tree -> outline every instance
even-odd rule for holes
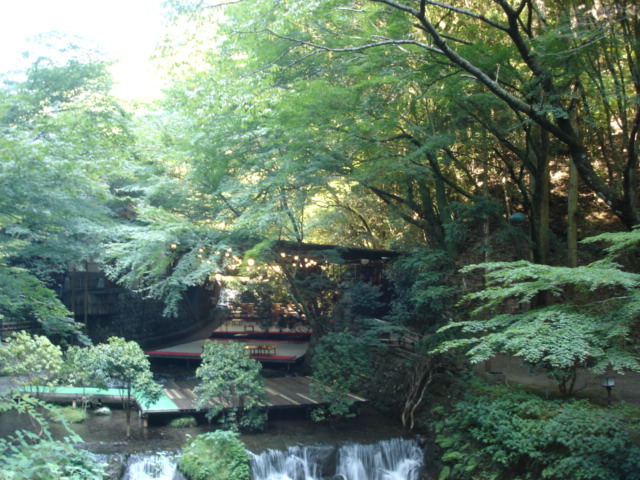
[[[161,160],[196,196],[177,186],[177,194],[161,199],[155,190],[136,199],[137,221],[110,250],[111,276],[174,304],[181,289],[231,268],[225,257],[230,247],[236,252],[251,249],[266,251],[269,244],[282,239],[294,241],[329,239],[342,243],[401,247],[406,244],[428,243],[442,249],[455,250],[478,222],[493,214],[487,208],[467,209],[460,207],[463,201],[487,204],[473,192],[479,187],[470,167],[461,176],[455,169],[463,163],[448,147],[455,137],[447,133],[449,114],[438,115],[444,94],[431,102],[414,99],[424,81],[424,73],[412,71],[417,60],[414,52],[395,51],[393,47],[378,53],[354,58],[347,55],[324,59],[319,55],[302,58],[305,62],[279,58],[283,49],[296,58],[288,39],[277,38],[258,49],[246,37],[231,34],[240,22],[252,22],[255,12],[229,11],[228,37],[216,43],[197,39],[196,31],[208,37],[213,27],[209,8],[196,9],[205,19],[188,32],[188,44],[199,60],[173,70],[176,81],[165,102],[172,129],[161,124],[162,140],[173,157]],[[308,300],[294,283],[321,283],[329,277],[297,274],[286,277],[294,300],[301,305],[314,330],[323,332],[322,317],[329,309]],[[389,19],[379,12],[372,12],[371,19],[404,31],[401,14]],[[338,9],[320,8],[336,26],[349,17]],[[188,2],[173,2],[179,12],[194,18]],[[266,1],[262,6],[268,21],[278,22]],[[387,66],[390,54],[398,55],[392,67]],[[308,297],[324,301],[327,285],[322,294]],[[349,227],[336,229],[336,219]],[[374,35],[375,27],[359,33]],[[442,159],[447,150],[452,160]],[[171,253],[171,244],[180,245]],[[174,167],[172,158],[181,159]]]
[[[355,402],[349,395],[355,392],[371,374],[371,361],[368,346],[364,340],[346,332],[334,332],[322,337],[316,349],[313,361],[313,370],[310,388],[313,395],[322,402],[326,403],[327,407],[320,407],[312,413],[314,420],[318,421],[330,418],[336,418],[352,416],[351,409]]]
[[[50,337],[60,339],[64,342],[76,339],[83,343],[88,343],[88,340],[80,330],[80,326],[70,317],[70,313],[57,296],[55,292],[28,271],[22,268],[3,265],[0,259],[0,322],[10,322],[20,324],[26,330],[30,330],[36,327]]]
[[[454,348],[463,348],[473,363],[490,359],[497,353],[506,353],[520,358],[534,370],[539,369],[556,381],[562,394],[569,395],[573,392],[578,368],[586,368],[596,373],[612,370],[621,373],[640,370],[640,359],[636,347],[630,340],[637,325],[640,288],[640,274],[624,271],[613,259],[636,246],[640,238],[637,230],[628,233],[605,234],[584,240],[583,244],[601,241],[611,242],[606,258],[586,266],[573,268],[536,265],[525,261],[476,265],[463,268],[464,273],[482,267],[486,272],[487,283],[485,288],[466,296],[466,300],[479,303],[474,312],[478,320],[451,322],[442,329],[460,328],[462,335],[458,338],[444,342],[437,350],[444,351]],[[559,299],[551,305],[528,309],[530,302],[543,291]],[[507,302],[517,302],[517,311],[508,311]]]
[[[47,337],[39,335],[31,335],[23,330],[8,338],[5,344],[0,349],[0,368],[3,375],[13,376],[13,380],[17,383],[16,388],[24,390],[26,386],[38,395],[47,387],[53,387],[57,384],[63,364],[62,349],[51,342]]]
[[[91,354],[96,360],[92,363],[97,367],[99,375],[104,375],[108,380],[111,387],[119,390],[127,420],[126,435],[128,439],[131,435],[130,425],[131,421],[131,414],[134,399],[142,406],[148,406],[156,402],[162,396],[163,388],[153,380],[153,375],[150,369],[150,363],[144,352],[136,342],[130,341],[117,337],[110,337],[107,343],[91,347]]]
[[[280,159],[296,158],[295,166],[280,171],[305,172],[307,179],[321,171],[360,182],[408,224],[426,231],[432,246],[448,245],[445,228],[452,221],[449,203],[454,193],[470,203],[479,189],[496,195],[500,189],[520,191],[522,203],[530,213],[535,262],[545,263],[549,260],[550,226],[550,173],[557,177],[568,169],[569,157],[592,192],[605,199],[608,209],[628,226],[635,224],[637,135],[633,120],[637,115],[637,49],[627,47],[636,44],[635,15],[629,15],[627,3],[607,2],[591,9],[550,2],[521,2],[517,9],[506,2],[470,2],[466,8],[426,1],[417,6],[391,1],[358,3],[349,8],[330,2],[312,5],[301,2],[294,9],[266,0],[250,6],[240,1],[226,7],[227,24],[220,27],[228,34],[205,61],[214,57],[221,79],[203,68],[189,79],[203,88],[194,105],[209,104],[209,118],[218,118],[215,129],[226,128],[226,118],[243,112],[233,131],[255,137],[261,147],[254,150],[221,146],[231,135],[214,134],[206,156],[226,159],[214,168],[218,180],[225,175],[224,166],[233,165],[233,172],[260,170],[252,161],[261,157],[261,166],[276,150]],[[176,1],[180,11],[208,22],[215,4]],[[217,102],[218,96],[206,96],[216,82],[223,87],[220,94],[233,101]],[[234,82],[228,70],[230,64],[246,75]],[[216,54],[222,51],[227,58],[238,58],[224,64]],[[275,178],[263,170],[254,180]],[[388,167],[402,160],[406,161],[405,169]],[[514,186],[500,186],[499,179],[514,181]],[[576,114],[585,120],[578,123],[572,121]]]
[[[25,71],[3,76],[0,91],[0,255],[0,275],[17,303],[12,307],[0,306],[0,313],[10,321],[39,322],[47,333],[71,337],[78,333],[65,308],[54,299],[60,294],[63,273],[70,268],[84,268],[85,262],[97,259],[102,250],[99,245],[113,224],[115,214],[123,205],[111,188],[119,178],[127,176],[126,168],[131,144],[128,129],[128,116],[109,95],[110,83],[108,64],[93,52],[68,42],[61,41],[38,56]],[[33,296],[33,305],[29,306],[20,299]]]
[[[90,395],[86,395],[86,388],[108,388],[109,382],[106,371],[102,368],[100,355],[96,355],[96,350],[90,347],[70,346],[64,353],[64,364],[61,379],[62,384],[74,386],[83,388],[83,394],[81,400],[82,404],[82,408],[86,410],[90,400]]]
[[[640,114],[637,99],[640,94],[638,79],[637,16],[630,13],[633,7],[625,2],[604,2],[590,9],[574,8],[573,4],[522,1],[516,8],[505,1],[495,0],[487,11],[481,2],[467,9],[441,3],[421,1],[418,8],[397,1],[373,0],[395,10],[403,12],[414,21],[418,31],[426,36],[433,43],[420,45],[428,55],[435,55],[459,68],[498,98],[508,107],[545,131],[566,148],[583,181],[604,200],[614,214],[628,227],[638,224],[636,169],[638,165],[638,129],[633,126]],[[474,41],[469,35],[478,29],[493,32],[496,37],[507,39],[512,54],[507,70],[513,72],[492,75],[487,69],[486,56],[472,57]],[[574,108],[593,121],[582,125],[582,132],[570,120]],[[590,133],[600,140],[600,148],[614,155],[615,167],[603,151],[598,152],[586,141]],[[607,177],[597,174],[598,161],[617,172]],[[400,43],[411,43],[407,37],[393,39]],[[451,16],[450,22],[439,21],[443,14]],[[617,125],[619,130],[614,133],[610,124]]]
[[[213,419],[222,414],[222,423],[232,428],[242,427],[252,429],[264,429],[266,418],[264,407],[266,400],[264,381],[260,373],[261,367],[260,363],[246,355],[241,344],[209,341],[205,343],[202,355],[202,362],[196,371],[196,375],[202,382],[193,390],[198,396],[197,404],[199,408],[207,408],[207,418]]]

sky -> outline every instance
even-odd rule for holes
[[[159,95],[160,82],[149,60],[161,31],[163,10],[162,6],[163,0],[7,0],[0,9],[0,73],[15,68],[27,46],[27,40],[39,34],[55,31],[83,38],[96,44],[118,62],[113,68],[116,84],[113,93],[124,100],[144,100]]]

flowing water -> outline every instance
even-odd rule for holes
[[[412,442],[406,443],[400,440],[406,435],[395,420],[365,406],[358,417],[333,424],[312,422],[301,412],[281,412],[270,416],[267,428],[263,433],[241,435],[241,439],[254,459],[255,480],[309,480],[337,478],[343,480],[415,480],[416,465],[423,465],[416,452],[420,449]],[[117,472],[126,464],[125,480],[184,480],[175,471],[176,454],[189,438],[213,430],[205,421],[192,428],[168,428],[168,419],[157,418],[146,428],[138,417],[132,417],[132,438],[125,439],[126,425],[124,411],[115,408],[111,416],[105,417],[91,415],[86,422],[71,426],[85,441],[83,447],[97,454]],[[0,437],[5,437],[20,428],[30,428],[27,417],[5,414],[0,417]],[[55,438],[62,438],[66,435],[60,425],[51,425]],[[263,454],[261,465],[257,465],[255,459]],[[335,446],[342,446],[339,454]],[[120,473],[113,478],[123,478]],[[379,453],[372,453],[375,447]]]
[[[323,465],[334,451],[333,447],[303,447],[297,446],[282,450],[267,450],[259,454],[249,453],[251,469],[254,480],[315,480],[322,479]]]
[[[336,476],[348,480],[418,480],[424,463],[424,452],[414,440],[396,438],[382,441],[374,445],[351,444],[341,447],[338,451],[338,456]]]
[[[281,450],[269,449],[259,454],[248,452],[253,480],[321,480],[325,479],[348,480],[418,480],[424,468],[424,453],[415,440],[396,438],[369,444],[347,444],[336,448],[329,446],[296,446]],[[183,480],[182,475],[175,468],[176,456],[168,454],[163,455],[152,454],[148,455],[130,455],[126,473],[121,480]]]
[[[396,438],[371,444],[346,444],[335,449],[324,447],[296,447],[283,451],[268,450],[259,455],[250,454],[253,480],[321,480],[325,478],[344,480],[418,480],[424,468],[424,453],[415,440]]]
[[[184,476],[176,469],[177,459],[177,453],[163,452],[162,453],[142,454],[131,454],[127,460],[125,472],[121,480],[186,480]]]

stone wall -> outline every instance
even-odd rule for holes
[[[84,325],[89,336],[94,342],[103,342],[111,336],[119,336],[129,340],[135,340],[145,347],[153,346],[168,342],[194,332],[212,320],[219,292],[215,288],[199,287],[190,289],[185,292],[183,299],[180,303],[176,317],[169,317],[163,314],[164,304],[161,300],[145,298],[140,294],[119,286],[111,282],[99,271],[75,272],[68,272],[60,288],[60,296],[65,304],[74,314],[75,320]]]

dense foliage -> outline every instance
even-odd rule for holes
[[[223,425],[231,429],[236,429],[240,427],[247,429],[263,429],[266,423],[266,413],[263,408],[266,394],[260,364],[257,360],[252,359],[243,351],[243,344],[209,341],[205,343],[202,355],[202,361],[196,372],[196,376],[201,382],[194,390],[198,397],[197,403],[199,408],[206,408],[208,419],[216,419]]]
[[[637,247],[639,237],[638,174],[640,100],[640,18],[634,1],[616,0],[576,2],[547,0],[446,2],[381,0],[261,1],[170,0],[167,36],[157,54],[171,81],[161,102],[130,115],[109,95],[108,61],[72,43],[36,56],[24,73],[4,76],[0,94],[0,323],[15,328],[35,326],[49,337],[16,337],[0,350],[3,370],[27,384],[54,382],[60,376],[77,385],[118,383],[130,409],[134,388],[150,402],[158,395],[141,348],[120,338],[88,349],[66,349],[67,368],[60,371],[58,346],[89,342],[77,322],[79,312],[59,300],[65,271],[88,271],[88,262],[101,262],[110,279],[141,294],[163,300],[174,315],[187,288],[203,285],[218,289],[227,275],[250,277],[245,283],[279,280],[260,307],[266,311],[270,303],[290,302],[314,333],[314,392],[329,403],[317,416],[348,414],[346,396],[370,375],[368,351],[378,335],[428,335],[431,351],[464,350],[475,363],[506,352],[556,380],[562,393],[570,396],[579,367],[593,372],[638,370],[639,285]],[[576,457],[593,472],[574,469],[572,475],[626,475],[637,458],[615,412],[600,412],[582,403],[553,403],[545,414],[540,402],[501,389],[499,397],[466,401],[466,410],[457,410],[441,435],[460,440],[459,450],[448,450],[449,474],[461,477],[512,469],[525,479],[528,470],[549,478],[562,477]],[[263,424],[259,367],[239,351],[219,350],[209,343],[199,370],[201,406],[223,397],[231,425],[258,428]],[[312,259],[278,249],[283,241],[291,248],[304,242],[394,250],[402,254],[393,262],[381,259],[375,267],[390,274],[376,285],[353,285],[354,272],[364,278],[365,263],[345,263],[338,249],[329,246]],[[402,420],[410,426],[438,363],[414,345]],[[593,432],[593,451],[584,436],[572,444],[557,429],[570,418],[574,427]],[[606,463],[602,439],[608,436],[630,462]],[[353,318],[386,316],[362,329]],[[484,438],[494,423],[502,428],[493,444]],[[489,453],[495,464],[482,464],[478,452]],[[522,420],[525,430],[515,430],[509,419]]]
[[[640,448],[634,440],[640,432],[637,408],[618,406],[613,410],[595,406],[584,400],[560,401],[547,400],[521,390],[475,384],[468,386],[464,399],[451,406],[438,408],[439,419],[435,426],[437,433],[436,443],[443,449],[442,460],[444,464],[440,478],[461,479],[491,478],[496,480],[527,479],[587,480],[616,479],[632,480],[640,478]]]
[[[131,414],[134,404],[134,397],[143,408],[153,404],[159,399],[163,392],[162,386],[154,381],[148,358],[138,343],[117,337],[110,337],[107,343],[97,345],[90,348],[89,356],[95,358],[93,374],[94,381],[106,380],[108,385],[118,389],[122,399],[122,405],[126,414],[127,424],[126,437],[130,437]]]
[[[310,386],[311,392],[315,397],[328,406],[316,408],[311,416],[317,421],[335,417],[347,417],[353,415],[352,407],[356,401],[348,395],[358,393],[365,381],[371,374],[371,366],[370,355],[367,343],[360,338],[348,333],[330,333],[323,337],[317,346],[314,356],[313,375]]]
[[[131,142],[127,132],[129,118],[109,94],[111,84],[107,63],[93,52],[70,42],[54,38],[35,55],[35,60],[24,73],[2,76],[0,88],[0,221],[0,268],[2,288],[0,292],[0,320],[10,322],[37,323],[50,335],[60,335],[72,341],[78,337],[86,342],[57,295],[62,274],[68,270],[84,268],[85,262],[98,257],[100,242],[113,225],[114,213],[120,206],[109,186],[119,177],[126,177],[124,163]]]
[[[572,393],[578,369],[586,368],[598,374],[610,372],[640,371],[640,359],[637,345],[629,343],[639,318],[640,275],[625,271],[613,259],[635,249],[640,239],[637,231],[599,236],[593,239],[585,239],[585,243],[605,240],[611,244],[606,258],[582,267],[571,268],[532,264],[528,262],[484,264],[466,267],[467,272],[480,268],[485,269],[486,287],[467,296],[467,300],[477,302],[474,312],[478,319],[450,323],[442,329],[460,328],[463,334],[440,345],[438,351],[459,348],[464,349],[473,363],[491,359],[496,353],[505,353],[519,358],[534,371],[540,371],[557,381],[561,394],[568,395]],[[548,305],[536,305],[535,299],[544,293],[562,300]],[[515,307],[510,311],[506,304],[515,301]]]
[[[15,448],[10,456],[0,456],[0,466],[2,470],[3,479],[10,480],[102,480],[108,478],[105,466],[98,461],[90,452],[76,447],[69,443],[54,441],[45,441],[32,445],[26,444],[19,448]]]
[[[187,443],[178,462],[178,469],[190,480],[250,480],[249,459],[244,445],[235,432],[222,430],[216,431],[198,436]]]
[[[59,418],[65,426],[65,420],[58,415],[57,407],[22,393],[10,393],[0,396],[0,415],[20,415],[29,418],[34,430],[17,430],[11,435],[0,439],[0,469],[2,476],[8,480],[57,480],[63,478],[73,480],[100,480],[107,478],[104,466],[87,451],[77,448],[74,444],[82,440],[67,427],[67,435],[62,442],[54,440],[49,427],[49,418]]]
[[[52,387],[58,382],[63,365],[63,354],[59,346],[53,344],[47,337],[39,335],[32,336],[22,330],[6,340],[0,351],[0,374],[4,376],[10,376],[14,382],[13,388],[29,388],[38,393],[47,387]]]

